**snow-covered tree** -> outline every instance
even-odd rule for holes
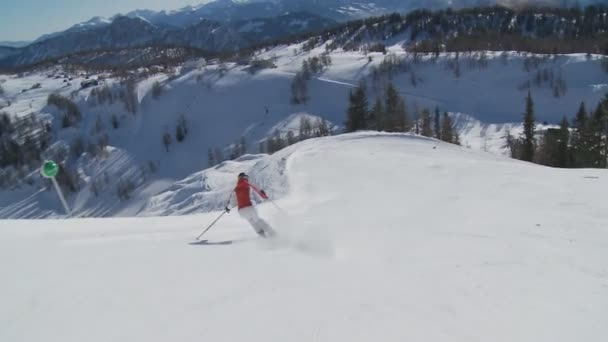
[[[300,120],[299,131],[299,135],[298,137],[300,141],[308,139],[312,137],[313,135],[313,128],[312,123],[308,117],[302,116]]]

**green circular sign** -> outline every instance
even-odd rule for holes
[[[41,173],[44,177],[49,178],[54,178],[57,174],[59,170],[59,166],[53,161],[49,160],[44,163],[41,169]]]

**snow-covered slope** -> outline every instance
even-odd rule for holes
[[[480,121],[469,115],[461,113],[449,113],[459,134],[461,145],[468,148],[510,156],[510,152],[506,147],[506,139],[509,134],[514,137],[520,137],[523,133],[523,123],[485,123]],[[549,128],[556,128],[560,126],[556,125],[537,123],[536,130],[539,136]]]
[[[162,192],[151,197],[137,214],[141,216],[152,216],[185,215],[200,212],[202,207],[212,210],[220,210],[224,208],[234,185],[235,176],[244,171],[251,175],[251,181],[263,188],[275,198],[279,198],[285,195],[288,189],[285,171],[286,157],[290,155],[292,148],[271,157],[264,155],[249,155],[238,158],[233,161],[226,161],[216,166],[194,174],[174,184]]]
[[[284,239],[276,243],[258,240],[252,230],[234,212],[224,217],[206,236],[207,244],[188,245],[220,213],[162,218],[102,219],[38,221],[0,221],[0,265],[5,281],[0,282],[0,340],[18,342],[47,340],[76,341],[310,341],[463,341],[530,342],[603,341],[608,335],[608,203],[603,200],[608,181],[605,170],[557,170],[498,157],[409,135],[361,133],[308,141],[292,146],[284,168],[289,191],[277,204],[285,210],[284,215],[269,203],[259,207],[262,216],[274,225]],[[252,171],[257,178],[265,172],[260,169]],[[278,162],[286,155],[268,157]],[[235,177],[234,169],[226,177]]]

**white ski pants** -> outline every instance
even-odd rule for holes
[[[258,235],[266,237],[275,235],[275,233],[268,223],[259,217],[256,209],[252,206],[244,208],[238,210],[240,216],[249,222],[249,223],[254,229]]]

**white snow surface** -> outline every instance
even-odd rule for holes
[[[265,165],[283,165],[269,173],[257,168],[254,182],[271,182],[286,191],[276,203],[283,211],[266,202],[258,207],[260,214],[276,228],[281,238],[275,241],[260,240],[235,211],[222,219],[207,235],[208,245],[189,244],[220,212],[187,216],[144,218],[0,221],[0,266],[4,281],[0,282],[0,341],[37,341],[88,342],[125,341],[464,341],[529,342],[602,341],[608,337],[608,203],[603,199],[608,182],[607,170],[561,170],[538,166],[406,134],[358,133],[305,141],[267,158]]]

